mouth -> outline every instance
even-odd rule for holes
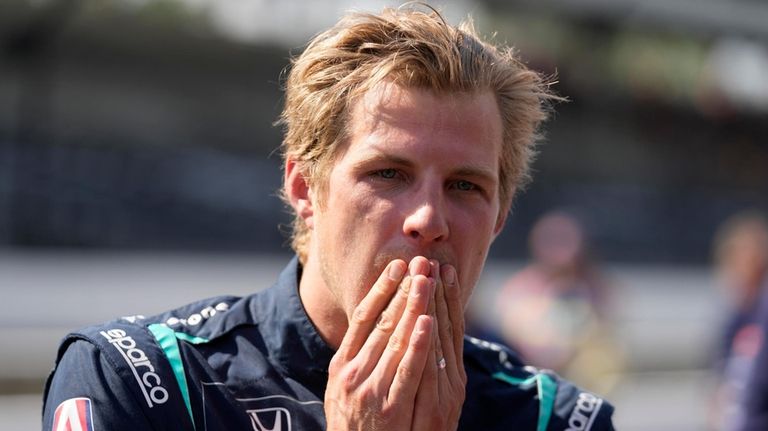
[[[424,253],[420,253],[409,248],[402,248],[404,249],[383,251],[376,255],[374,259],[374,268],[377,273],[381,273],[388,264],[394,260],[399,259],[404,261],[410,268],[413,260],[418,257],[422,257],[428,261],[418,265],[426,265],[431,266],[429,262],[435,261],[441,266],[451,264],[458,274],[458,268],[453,258],[448,253],[434,250]],[[426,271],[418,271],[421,272],[428,272],[430,278],[436,278],[440,276],[434,272],[434,268],[430,268]]]
[[[406,264],[410,264],[413,259],[417,257],[423,257],[430,261],[436,261],[441,265],[451,264],[455,267],[457,266],[452,262],[456,261],[446,253],[437,251],[421,253],[411,250],[397,250],[393,251],[385,251],[378,253],[374,259],[374,267],[382,270],[390,262],[396,259],[403,260]]]

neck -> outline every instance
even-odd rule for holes
[[[338,349],[348,327],[348,317],[340,305],[338,298],[328,287],[322,276],[319,261],[307,257],[307,261],[303,267],[302,275],[299,281],[299,296],[310,320],[314,325],[322,338],[334,350]]]

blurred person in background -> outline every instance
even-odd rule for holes
[[[612,430],[612,406],[594,394],[582,390],[551,372],[530,369],[505,347],[464,336],[464,309],[481,273],[490,245],[504,225],[514,193],[524,182],[537,129],[547,115],[546,104],[554,99],[540,75],[526,68],[510,50],[498,48],[481,40],[469,24],[454,28],[432,9],[413,6],[372,14],[350,13],[331,29],[316,36],[294,62],[286,81],[284,156],[284,196],[295,216],[292,246],[296,254],[273,287],[244,298],[222,297],[205,300],[153,317],[135,316],[84,329],[65,338],[45,393],[44,426],[46,430],[72,429],[135,430],[139,429],[210,430],[351,430]]]
[[[746,212],[732,215],[717,230],[713,243],[713,254],[718,283],[729,302],[730,310],[721,334],[715,360],[719,380],[713,412],[716,429],[725,430],[741,430],[745,423],[747,410],[746,385],[755,379],[749,377],[759,351],[764,343],[765,329],[760,322],[761,314],[768,314],[766,291],[768,287],[768,222],[763,214],[756,212]],[[750,429],[768,429],[766,424],[763,428]]]
[[[762,217],[762,231],[756,234],[762,237],[763,265],[763,274],[758,303],[758,307],[755,313],[760,337],[758,350],[750,367],[740,404],[740,410],[743,414],[743,420],[738,420],[742,424],[738,431],[760,431],[768,429],[768,342],[766,342],[766,334],[768,334],[768,293],[766,289],[768,285],[768,222]]]
[[[623,361],[621,352],[615,342],[608,324],[610,309],[610,286],[591,258],[584,228],[574,216],[562,211],[556,211],[543,215],[534,225],[529,236],[529,246],[532,262],[510,278],[500,292],[497,303],[501,334],[505,340],[518,350],[525,359],[536,366],[555,370],[584,386],[600,392],[609,392],[614,386]]]

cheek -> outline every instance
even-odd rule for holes
[[[462,233],[467,242],[460,245],[461,253],[464,253],[461,259],[464,269],[463,274],[459,275],[462,288],[462,298],[465,308],[479,280],[486,261],[488,249],[491,241],[494,226],[490,226],[474,224],[466,231]]]
[[[467,288],[463,289],[463,292],[466,300],[468,300],[475,288],[479,280],[484,267],[487,254],[481,251],[472,256],[471,261],[468,266],[469,270],[466,275]]]
[[[354,228],[357,246],[378,248],[384,245],[392,235],[396,234],[403,220],[395,201],[378,197],[374,194],[359,193],[355,196],[353,204],[347,209],[348,213],[346,216],[356,224]],[[352,189],[349,194],[356,193]]]
[[[475,262],[478,260],[484,260],[488,249],[494,237],[494,232],[496,224],[496,218],[484,215],[479,211],[473,212],[462,212],[460,219],[461,222],[456,225],[455,235],[460,243],[461,248],[470,255],[468,258]]]

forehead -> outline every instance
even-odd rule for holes
[[[372,88],[352,104],[348,124],[347,152],[386,151],[406,150],[419,153],[436,153],[432,156],[457,154],[473,159],[489,161],[497,170],[502,143],[502,130],[501,115],[495,98],[490,91],[451,93],[438,93],[424,89],[403,87],[386,81]]]

